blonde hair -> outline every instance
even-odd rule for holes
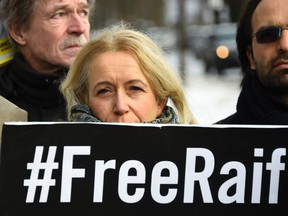
[[[127,51],[133,54],[138,61],[141,69],[144,75],[147,79],[152,89],[155,93],[156,97],[159,101],[170,99],[172,101],[181,124],[191,124],[197,122],[189,108],[188,103],[185,97],[180,77],[169,67],[165,60],[162,49],[146,34],[133,29],[129,24],[122,22],[98,31],[92,36],[90,40],[80,51],[70,69],[66,78],[62,83],[60,88],[67,102],[68,116],[69,119],[71,107],[82,102],[88,93],[87,79],[91,64],[96,57],[108,51]]]

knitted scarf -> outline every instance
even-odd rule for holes
[[[82,104],[78,104],[74,106],[71,109],[70,121],[75,122],[100,122],[102,121],[93,115],[91,109],[86,105]],[[158,124],[179,124],[178,118],[175,112],[172,107],[168,106],[166,106],[163,111],[159,117],[153,120],[148,122],[143,122],[145,123]]]

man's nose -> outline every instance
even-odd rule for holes
[[[283,52],[288,52],[288,29],[283,29],[281,35],[279,42],[279,50]]]
[[[69,20],[68,23],[68,32],[71,34],[75,34],[80,35],[82,34],[90,28],[90,25],[87,17],[84,17],[79,14],[76,12],[71,15]]]

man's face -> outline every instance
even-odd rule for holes
[[[36,6],[36,10],[33,15],[31,24],[28,29],[21,29],[21,33],[23,38],[19,47],[27,62],[36,70],[42,72],[53,72],[64,67],[67,68],[71,65],[76,55],[84,43],[86,43],[89,38],[90,28],[90,24],[88,19],[90,11],[86,0],[44,0]]]
[[[263,85],[268,88],[284,92],[288,92],[288,30],[282,30],[281,36],[276,40],[271,42],[263,43],[259,43],[256,39],[256,37],[253,37],[252,44],[252,52],[251,50],[247,52],[250,60],[251,69],[256,70],[257,73]],[[253,15],[252,20],[252,28],[253,32],[272,26],[283,28],[288,26],[288,4],[287,0],[262,0],[257,7]]]

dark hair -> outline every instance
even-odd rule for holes
[[[245,6],[244,4],[242,10],[238,24],[237,31],[236,40],[238,52],[238,56],[244,78],[243,79],[250,74],[251,74],[252,70],[250,68],[250,64],[249,60],[247,56],[247,48],[251,47],[252,43],[252,17],[255,10],[258,5],[261,1],[262,0],[247,0]]]

